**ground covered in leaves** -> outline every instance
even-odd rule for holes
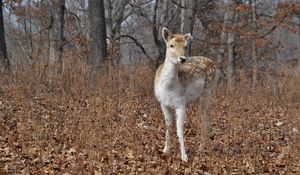
[[[300,97],[299,88],[295,87],[293,92],[285,91],[280,97],[273,95],[267,88],[255,93],[249,93],[246,89],[239,87],[232,93],[226,92],[219,89],[214,97],[213,102],[212,122],[215,135],[214,140],[207,140],[204,150],[200,151],[199,147],[201,134],[201,112],[196,105],[189,108],[185,129],[186,145],[189,158],[187,163],[181,162],[175,128],[173,128],[173,152],[169,155],[162,155],[165,126],[161,110],[153,95],[152,88],[152,78],[139,80],[129,77],[128,81],[132,85],[122,87],[122,82],[116,86],[108,83],[106,88],[98,88],[88,91],[81,91],[77,93],[51,92],[32,92],[28,90],[13,89],[8,85],[1,85],[0,96],[0,174],[105,174],[248,174],[300,174]],[[143,81],[149,82],[142,85]]]

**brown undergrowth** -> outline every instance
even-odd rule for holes
[[[273,89],[274,84],[266,80],[253,90],[247,78],[241,79],[231,93],[221,86],[217,89],[213,98],[212,120],[215,137],[213,141],[207,142],[205,151],[199,151],[199,139],[201,135],[201,111],[195,104],[189,108],[185,129],[186,142],[189,158],[188,163],[181,163],[178,145],[175,133],[173,141],[173,152],[167,156],[162,154],[165,126],[161,110],[153,94],[153,87],[154,71],[146,64],[132,67],[128,66],[115,67],[108,63],[102,73],[97,78],[93,77],[96,86],[88,86],[92,78],[88,76],[85,65],[81,62],[78,67],[74,66],[65,69],[61,77],[57,78],[51,91],[41,69],[34,77],[32,72],[15,73],[9,80],[1,80],[0,97],[0,174],[300,174],[300,114],[299,109],[300,105],[299,72],[287,72],[277,79],[275,85],[280,88],[275,96]]]

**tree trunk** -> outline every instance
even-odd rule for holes
[[[122,22],[126,19],[126,16],[124,16],[126,6],[128,5],[129,1],[130,0],[126,0],[116,1],[112,2],[112,0],[107,0],[104,5],[107,7],[105,8],[106,14],[106,19],[107,35],[109,39],[111,45],[110,46],[112,49],[115,64],[119,64],[120,61],[122,56],[121,55],[121,42],[120,44],[121,38],[121,26]]]
[[[124,20],[124,16],[125,8],[129,2],[129,0],[124,0],[120,1],[116,1],[119,3],[117,3],[115,8],[118,10],[116,14],[116,21],[113,29],[115,36],[115,38],[119,38],[119,37],[121,34],[121,25]]]
[[[183,26],[185,26],[185,23],[187,11],[187,1],[189,0],[181,0],[181,1],[180,5],[182,6],[181,9],[180,19],[181,17],[180,21],[181,20],[180,28],[180,32],[183,33],[184,29],[187,29]]]
[[[119,37],[121,34],[121,25],[124,20],[127,17],[124,17],[125,9],[129,2],[129,0],[127,0],[115,1],[113,4],[112,0],[107,0],[105,4],[106,6],[105,10],[106,12],[106,20],[107,34],[112,41],[116,39],[118,40],[121,38]]]
[[[194,21],[197,7],[197,0],[184,0],[180,1],[182,2],[181,4],[184,8],[181,9],[181,25],[180,29],[181,33],[191,33],[192,35],[194,25]]]
[[[165,45],[163,40],[162,39],[162,35],[161,33],[162,27],[168,27],[167,24],[167,18],[168,4],[168,0],[155,0],[154,8],[153,21],[152,27],[152,31],[154,42],[158,50],[157,59],[155,60],[154,69],[155,69],[162,63],[164,59],[166,46]],[[160,7],[159,4],[159,3],[161,3]],[[158,15],[160,16],[158,19]]]
[[[230,10],[228,13],[228,21],[229,26],[232,26],[231,30],[228,34],[227,46],[228,50],[228,58],[227,73],[228,83],[227,81],[228,89],[231,91],[234,86],[234,82],[235,64],[236,59],[235,56],[235,38],[236,38],[234,30],[236,25],[238,15],[237,14],[235,10],[235,4],[234,0],[231,0],[229,6],[230,4]]]
[[[217,62],[216,60],[219,70],[220,68],[220,75],[217,76],[219,77],[218,84],[221,83],[221,72],[225,71],[224,70],[224,63],[226,40],[228,36],[227,29],[229,25],[229,12],[226,12],[225,15],[224,15],[222,32],[220,36],[220,42],[219,53],[217,57]]]
[[[109,38],[111,43],[113,39],[113,32],[114,34],[113,29],[113,5],[112,0],[106,0],[105,3],[105,11],[106,13],[105,12],[106,21],[107,35]]]
[[[97,73],[100,71],[100,67],[102,63],[106,60],[107,56],[107,51],[106,30],[105,14],[104,7],[104,1],[102,0],[89,0],[89,10],[90,30],[90,54],[89,63],[92,73]]]
[[[228,44],[227,42],[228,48],[228,64],[227,68],[228,84],[228,89],[231,91],[234,85],[234,79],[235,65],[235,34],[232,32],[228,34]]]
[[[4,1],[0,0],[0,73],[4,72],[8,73],[10,70],[10,65],[7,53],[6,47],[5,36],[4,27],[3,10],[3,2]]]
[[[64,26],[65,20],[64,22],[65,6],[65,0],[54,0],[52,3],[51,21],[50,30],[50,36],[49,65],[49,73],[48,71],[49,76],[50,86],[52,85],[53,78],[57,77],[62,71],[62,63],[63,45],[64,39],[63,41],[64,35]]]
[[[252,14],[253,30],[254,34],[252,44],[252,56],[253,66],[253,70],[252,83],[253,87],[256,87],[258,78],[258,61],[257,54],[256,39],[256,35],[257,29],[256,29],[257,24],[256,19],[256,0],[252,0]]]
[[[298,53],[300,53],[300,41],[299,39],[297,43]],[[298,56],[298,66],[297,68],[300,72],[300,59]],[[297,32],[298,30],[298,35],[300,35],[300,25],[298,25]],[[299,14],[297,20],[298,24],[300,24],[300,16]]]
[[[180,29],[181,33],[189,33],[193,34],[193,30],[195,17],[197,6],[197,0],[181,0],[181,4],[183,7],[181,10],[181,24]],[[189,50],[189,54],[191,54],[191,46],[190,44]]]

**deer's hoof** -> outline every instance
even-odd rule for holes
[[[185,153],[184,155],[181,155],[181,158],[183,162],[187,162],[188,161],[188,157]]]
[[[163,153],[167,155],[170,154],[171,147],[165,146],[163,150]]]
[[[215,135],[215,133],[211,132],[209,132],[208,136],[213,142]]]

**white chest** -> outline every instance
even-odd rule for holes
[[[163,105],[175,108],[183,104],[185,104],[184,90],[182,86],[178,81],[170,79],[165,79],[163,78],[156,84],[155,89],[155,95],[158,101]]]

